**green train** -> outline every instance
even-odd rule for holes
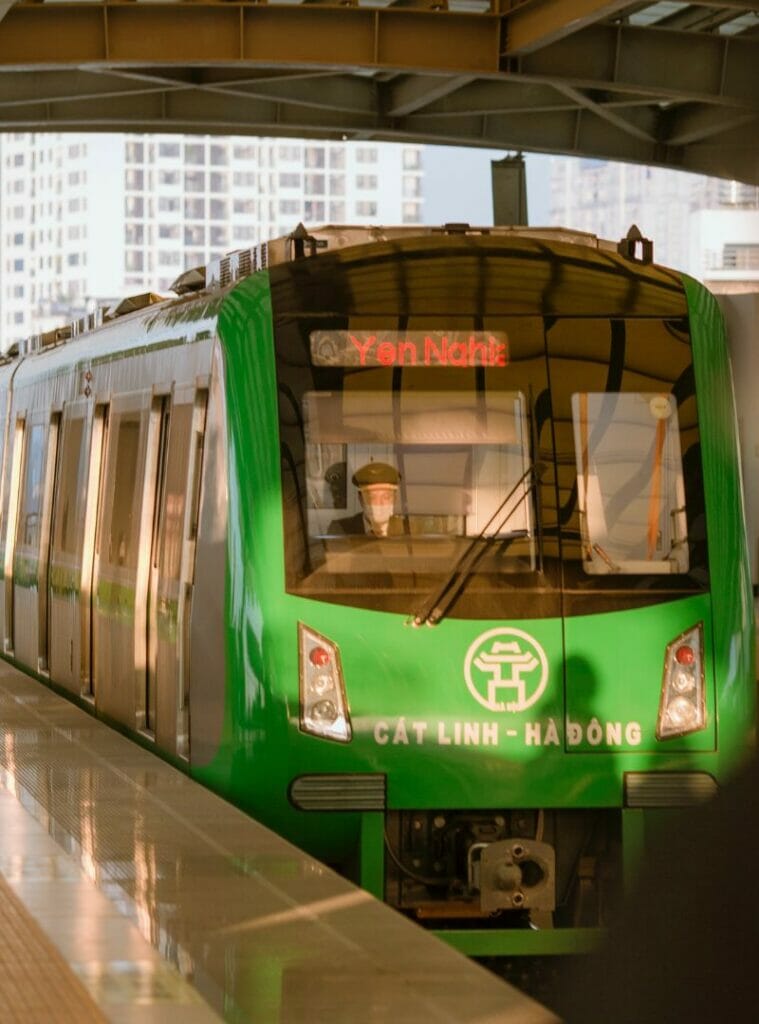
[[[575,951],[603,924],[615,894],[644,848],[645,827],[665,809],[706,798],[737,768],[751,744],[755,720],[753,604],[748,568],[731,375],[721,317],[713,297],[695,281],[651,263],[647,243],[631,236],[617,246],[577,232],[448,226],[439,229],[323,228],[234,253],[177,279],[174,299],[148,294],[26,343],[0,365],[2,441],[0,607],[5,656],[167,757],[240,807],[471,954]]]

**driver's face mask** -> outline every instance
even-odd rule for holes
[[[383,484],[366,485],[360,488],[359,495],[365,517],[373,533],[378,536],[387,536],[389,523],[393,513],[397,485]]]

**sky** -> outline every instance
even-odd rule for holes
[[[454,147],[426,146],[424,158],[424,219],[427,224],[441,224],[449,222],[466,222],[473,226],[487,226],[493,223],[491,172],[491,161],[514,155],[513,151]],[[539,154],[525,154],[527,177],[528,221],[533,227],[550,224],[549,204],[550,156]]]

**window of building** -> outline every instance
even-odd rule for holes
[[[306,195],[323,195],[325,191],[325,175],[318,173],[307,173],[304,178],[304,190]]]
[[[180,156],[180,147],[179,143],[173,142],[160,142],[158,148],[158,156],[166,158],[176,158]]]
[[[345,201],[332,201],[329,205],[329,215],[331,223],[339,223],[344,222],[346,218],[345,205]]]
[[[125,210],[127,217],[140,217],[144,216],[145,205],[144,200],[141,196],[130,196],[125,197]]]
[[[251,216],[255,216],[256,210],[256,202],[252,199],[233,199],[233,210],[234,214],[242,214]]]
[[[279,188],[301,188],[301,175],[296,173],[279,173]]]
[[[220,220],[228,218],[229,206],[227,200],[211,199],[210,202],[210,219],[215,220]]]
[[[341,148],[339,149],[331,149],[329,155],[329,165],[331,169],[344,169],[346,164],[345,155],[345,150]]]
[[[181,255],[179,251],[175,250],[159,250],[158,255],[158,263],[164,266],[177,266],[181,264]]]
[[[176,223],[168,224],[164,223],[159,225],[158,232],[158,237],[161,239],[180,239],[180,224]]]
[[[205,191],[206,177],[204,172],[200,171],[190,171],[185,173],[184,178],[184,187],[186,192],[201,192]]]
[[[254,160],[256,155],[255,145],[251,144],[241,144],[233,146],[233,158],[237,160]]]
[[[237,242],[246,242],[251,243],[255,241],[256,235],[255,227],[251,225],[235,225],[233,228],[233,239]]]
[[[180,184],[180,174],[179,170],[160,170],[158,174],[158,179],[159,185],[169,185],[174,186]]]
[[[325,151],[323,147],[317,147],[309,146],[305,148],[305,166],[308,168],[325,168]]]
[[[256,181],[256,176],[255,172],[243,172],[237,171],[233,173],[233,186],[237,188],[250,188],[255,187]]]
[[[368,216],[375,217],[377,214],[378,204],[373,201],[363,200],[356,202],[356,214],[359,216]]]
[[[127,271],[142,271],[144,268],[144,262],[143,253],[138,250],[126,250],[125,257],[125,266]]]
[[[280,214],[286,214],[297,215],[300,211],[300,201],[296,199],[284,199],[279,201],[279,210]]]
[[[126,146],[126,161],[129,163],[142,163],[144,160],[144,146],[142,142],[127,141]]]
[[[227,248],[229,244],[228,241],[228,232],[225,226],[215,225],[210,226],[210,245],[216,248]]]
[[[138,190],[142,190],[144,187],[144,172],[140,169],[129,168],[126,171],[125,177],[127,189]]]
[[[402,204],[402,217],[403,223],[419,223],[421,212],[421,203],[407,201]]]
[[[159,212],[179,212],[181,208],[181,202],[180,197],[168,196],[158,196],[158,208]]]
[[[184,241],[185,245],[205,245],[205,228],[200,225],[189,225],[184,227]]]
[[[304,216],[306,220],[313,221],[323,221],[325,218],[325,205],[324,201],[318,201],[308,200],[304,202]]]
[[[377,175],[369,175],[361,174],[356,176],[356,187],[360,189],[377,189]]]
[[[216,144],[212,144],[210,150],[210,161],[212,166],[227,166],[229,162],[228,146]]]
[[[185,199],[185,217],[189,219],[205,219],[205,213],[206,207],[205,200],[200,198]]]
[[[287,161],[300,161],[302,151],[300,146],[288,145],[280,145],[278,155],[280,160]]]
[[[364,164],[373,164],[377,162],[378,156],[376,148],[372,147],[358,147],[356,150],[356,162]]]
[[[402,192],[404,197],[413,198],[421,195],[421,178],[417,176],[405,175],[404,174],[402,184]]]
[[[330,175],[329,183],[330,189],[331,196],[344,196],[346,189],[346,181],[344,175]]]
[[[213,193],[226,193],[228,189],[229,181],[228,175],[223,172],[214,172],[210,174],[210,191]]]
[[[202,144],[194,143],[194,144],[185,144],[185,163],[196,165],[203,164],[205,161],[205,146]]]
[[[417,169],[421,168],[421,151],[417,149],[404,148],[402,158],[403,168],[407,170]]]

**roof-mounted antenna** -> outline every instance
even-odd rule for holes
[[[625,238],[621,239],[617,246],[617,250],[625,259],[642,264],[649,264],[653,262],[653,241],[643,236],[637,225],[633,224],[629,229]]]
[[[299,223],[290,235],[287,236],[287,252],[289,260],[296,260],[315,255],[317,250],[322,248],[326,248],[328,244],[327,239],[319,239],[309,234],[303,223]]]

